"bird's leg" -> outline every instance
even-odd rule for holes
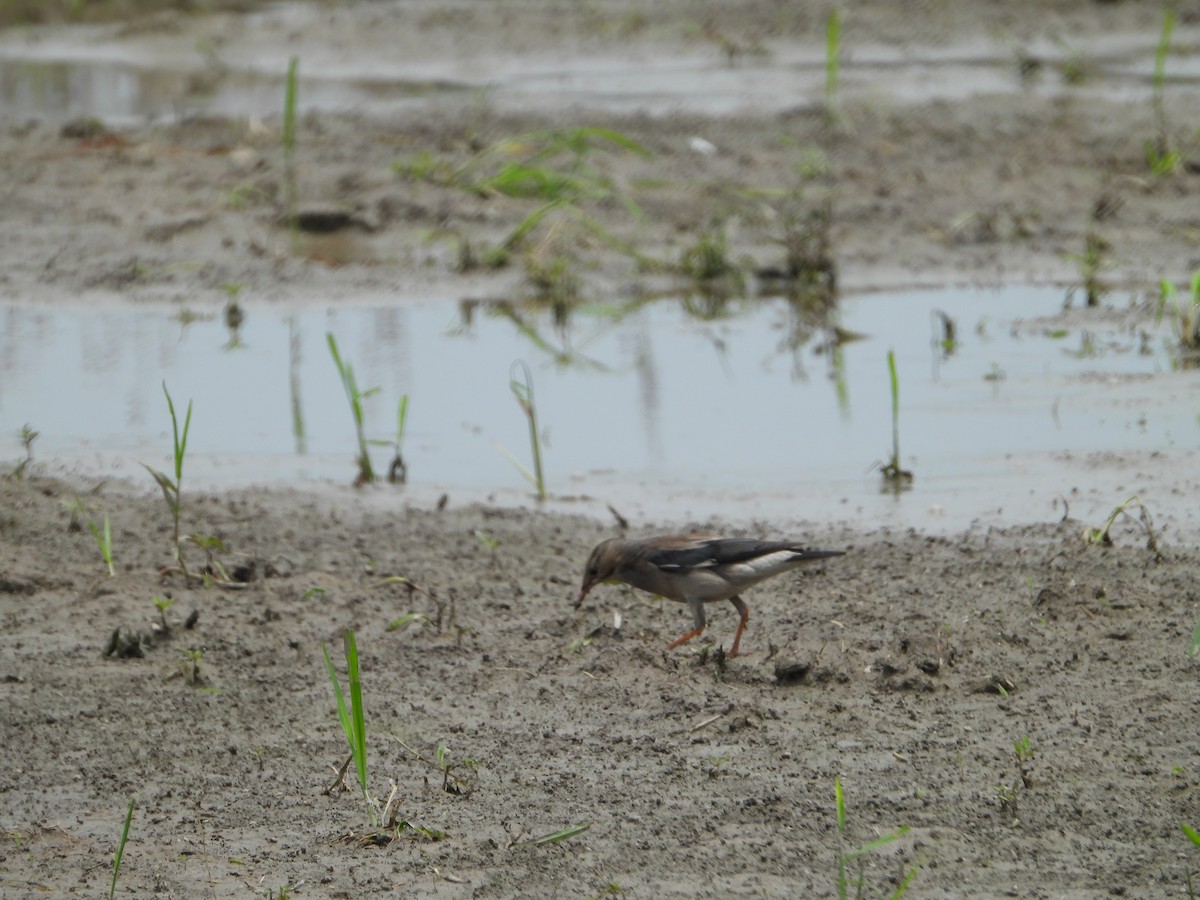
[[[687,602],[692,610],[695,627],[671,642],[666,649],[672,650],[703,633],[706,627],[706,620],[702,601],[694,598],[688,598]]]
[[[740,615],[740,619],[730,651],[727,655],[731,657],[737,656],[739,652],[739,646],[741,638],[749,618],[749,609],[739,596],[735,596],[729,599]]]

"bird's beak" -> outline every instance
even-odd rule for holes
[[[594,585],[589,583],[590,584],[584,584],[579,593],[575,601],[574,606],[577,610],[579,608]]]

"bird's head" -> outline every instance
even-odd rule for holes
[[[580,606],[588,593],[598,584],[616,579],[621,560],[621,546],[623,542],[619,539],[610,539],[600,543],[593,549],[585,566],[580,591],[575,602],[576,607]]]

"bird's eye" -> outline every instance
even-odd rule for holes
[[[588,577],[594,577],[598,575],[598,567],[593,566],[588,569]]]

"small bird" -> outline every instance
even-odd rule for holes
[[[749,611],[739,594],[744,590],[771,577],[821,559],[844,555],[843,551],[812,550],[792,541],[765,541],[694,534],[654,537],[636,540],[610,539],[602,542],[593,549],[585,567],[581,589],[575,602],[577,609],[596,584],[622,582],[677,602],[687,603],[692,610],[694,627],[670,643],[666,649],[671,650],[703,633],[706,626],[704,603],[729,599],[741,617],[728,657],[738,656],[740,640],[749,618]]]

